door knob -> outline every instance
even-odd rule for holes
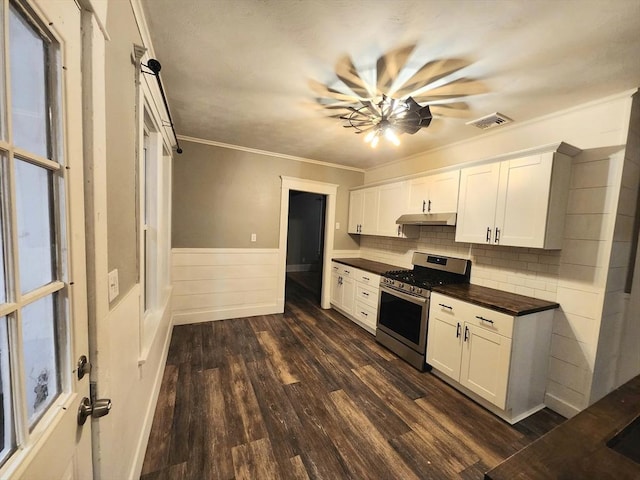
[[[110,399],[98,399],[92,403],[88,397],[84,397],[81,402],[78,411],[77,419],[78,425],[84,425],[88,417],[98,418],[108,414],[112,405]]]

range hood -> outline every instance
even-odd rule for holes
[[[456,225],[457,213],[436,213],[434,214],[424,213],[418,214],[408,214],[402,215],[396,220],[396,224],[403,225],[445,225],[452,226]]]

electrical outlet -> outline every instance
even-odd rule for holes
[[[335,227],[336,230],[340,230],[340,223],[338,222],[336,222]]]
[[[257,241],[257,237],[256,233],[252,233],[251,236],[251,242],[255,242]]]
[[[108,273],[109,296],[109,302],[112,302],[119,294],[118,270],[115,269]]]

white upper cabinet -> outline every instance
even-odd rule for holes
[[[350,201],[348,229],[349,233],[363,234],[401,238],[413,238],[419,236],[419,226],[402,226],[395,224],[398,217],[407,212],[409,192],[407,182],[396,182],[375,187],[352,191],[350,195]]]
[[[368,189],[357,190],[350,192],[349,216],[348,227],[348,233],[367,234],[375,234],[378,228],[378,187],[366,188]]]
[[[406,213],[453,213],[457,212],[460,171],[457,170],[448,172],[416,178],[409,181],[409,207]]]
[[[401,235],[402,229],[395,221],[408,210],[408,190],[406,182],[397,182],[380,186],[378,194],[379,207],[378,214],[378,229],[377,234],[383,236],[397,236]]]
[[[571,168],[571,158],[565,154],[551,151],[503,161],[461,169],[456,241],[548,249],[560,249],[562,242]]]

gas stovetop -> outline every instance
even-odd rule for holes
[[[436,286],[469,282],[470,266],[470,261],[461,259],[432,255],[415,251],[412,262],[414,266],[413,270],[396,270],[383,273],[381,280],[381,285],[427,298],[431,289]]]

